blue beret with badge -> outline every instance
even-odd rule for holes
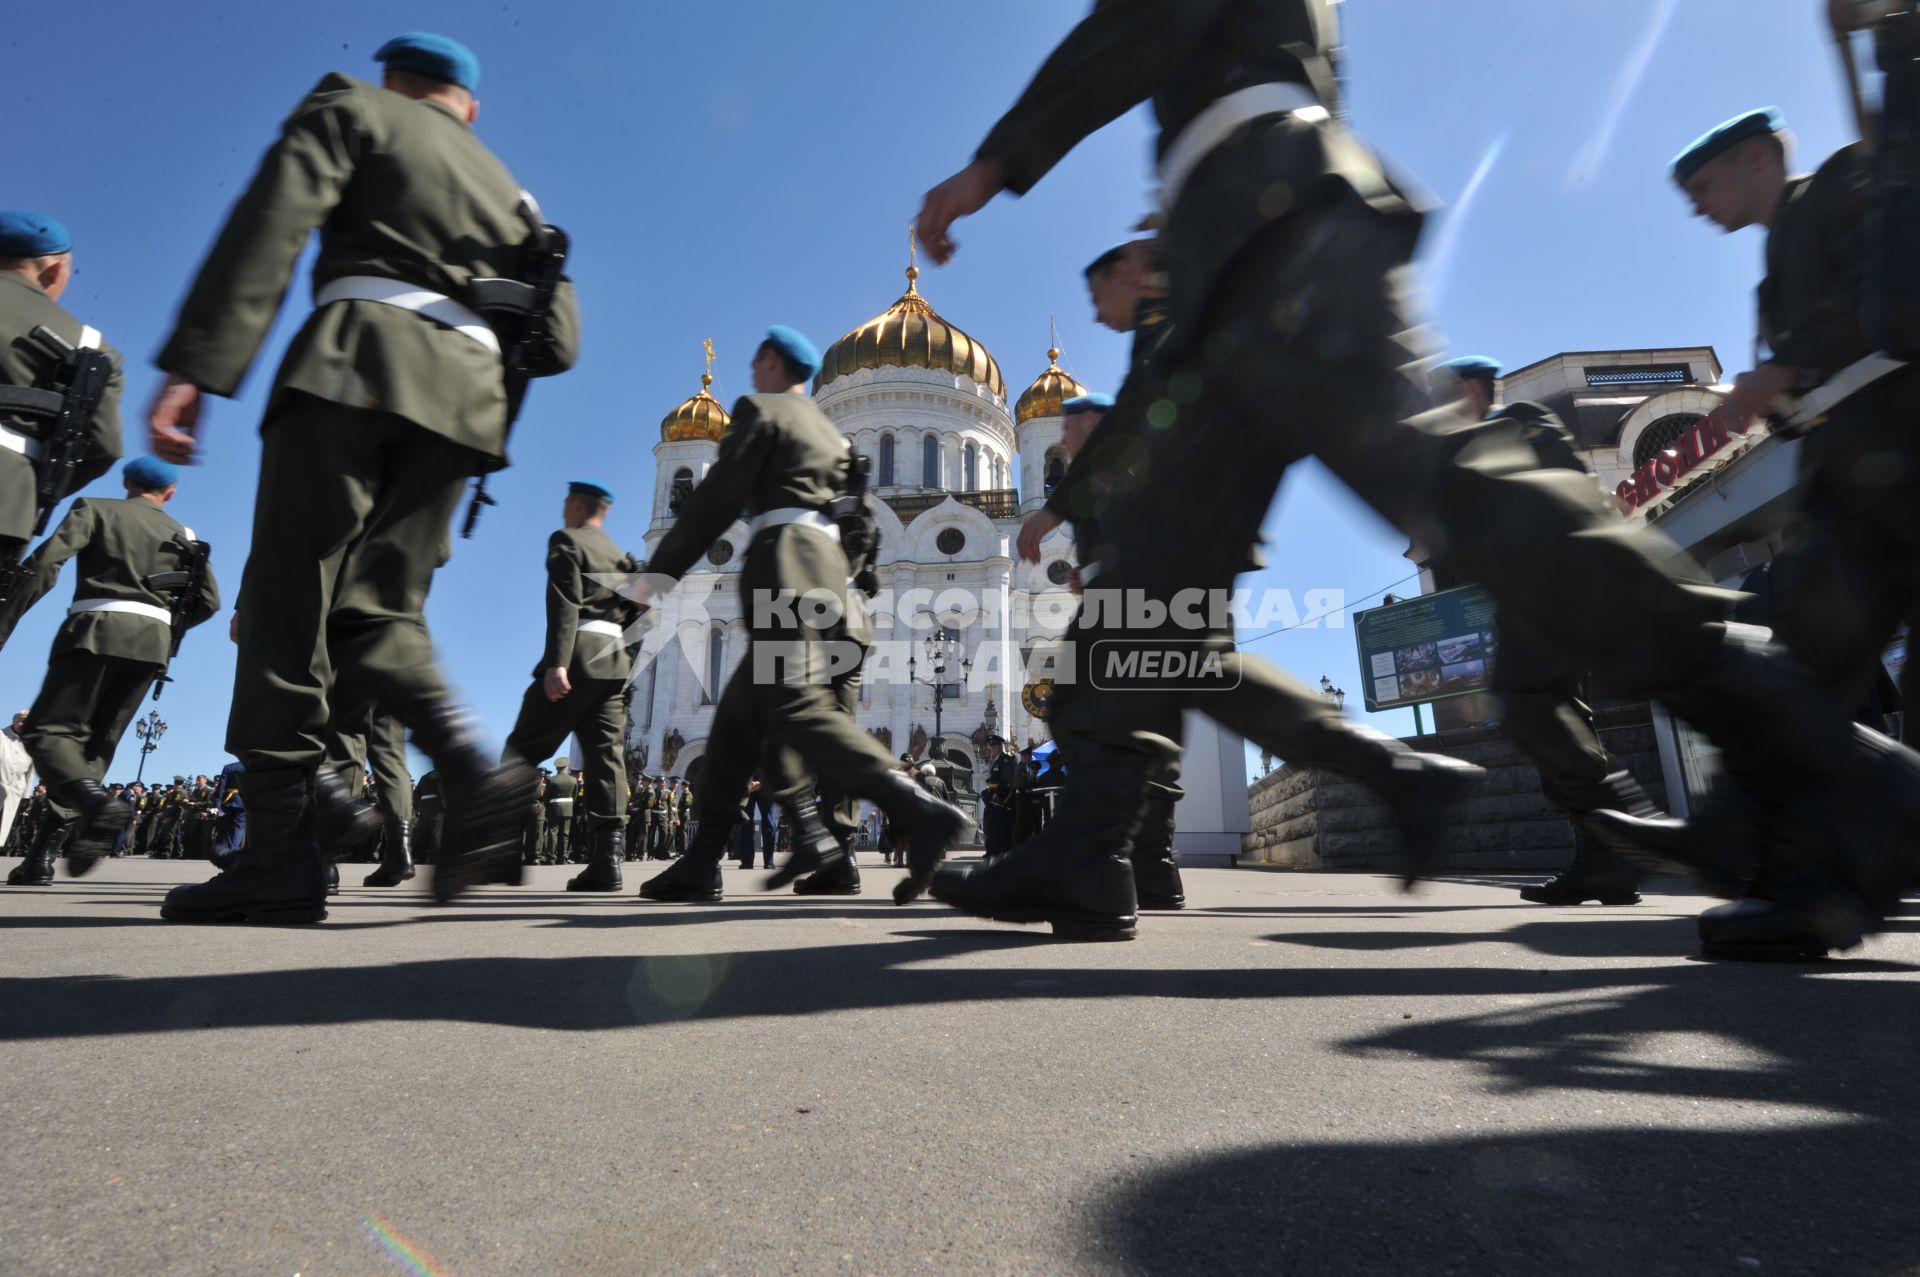
[[[1726,122],[1699,138],[1675,158],[1672,164],[1672,176],[1675,183],[1684,184],[1709,163],[1735,146],[1750,139],[1778,134],[1785,127],[1783,116],[1777,108],[1768,107],[1749,112]]]
[[[570,495],[585,496],[612,504],[615,500],[614,491],[601,484],[587,481],[570,481],[568,490]]]
[[[1489,357],[1476,355],[1457,358],[1443,363],[1440,367],[1460,379],[1498,380],[1505,369],[1500,362]]]
[[[65,226],[57,220],[46,215],[22,210],[0,210],[0,258],[34,258],[67,253],[71,248],[71,238]]]
[[[390,39],[374,54],[374,59],[391,69],[410,72],[462,87],[470,92],[476,91],[480,75],[479,61],[472,51],[457,41],[433,33],[411,32]]]
[[[809,377],[817,375],[822,365],[821,353],[804,335],[789,327],[777,325],[769,329],[766,340],[770,344],[791,362],[806,368]]]
[[[1104,413],[1115,406],[1114,396],[1098,393],[1091,393],[1065,400],[1062,405],[1063,416],[1087,412]]]
[[[130,489],[141,492],[158,491],[174,486],[179,481],[179,471],[176,466],[157,457],[145,456],[126,463],[122,471],[123,482]]]

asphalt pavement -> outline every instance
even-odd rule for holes
[[[0,888],[0,1274],[1268,1273],[1273,1274],[1863,1274],[1920,1274],[1920,927],[1908,919],[1855,953],[1807,966],[1736,966],[1696,960],[1691,917],[1712,902],[1671,891],[1635,907],[1558,910],[1521,904],[1510,880],[1450,879],[1405,897],[1384,877],[1233,870],[1190,872],[1187,912],[1145,918],[1136,943],[1075,945],[888,897],[896,871],[870,867],[862,898],[817,901],[759,891],[762,874],[730,870],[724,904],[666,908],[623,896],[568,896],[558,868],[436,908],[417,882],[388,892],[349,885],[325,924],[289,930],[163,925],[155,909],[165,886],[205,875],[208,866],[128,859],[46,889]]]

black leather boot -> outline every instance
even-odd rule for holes
[[[1149,789],[1143,806],[1140,827],[1133,839],[1131,858],[1139,909],[1150,911],[1178,911],[1185,907],[1184,889],[1173,845],[1177,797],[1159,785]]]
[[[341,888],[341,880],[337,861],[327,860],[326,865],[327,877],[326,894],[329,897],[339,896]]]
[[[808,797],[782,805],[793,832],[793,845],[787,859],[766,881],[766,889],[770,891],[781,889],[803,876],[817,874],[847,863],[846,851],[823,824],[814,799]]]
[[[315,777],[314,792],[316,837],[327,859],[336,863],[358,853],[380,832],[381,818],[375,804],[355,792],[356,787],[331,768],[322,767]]]
[[[33,846],[28,849],[22,862],[9,873],[6,883],[11,886],[50,886],[54,882],[54,859],[68,840],[71,826],[57,821],[50,816],[43,823],[41,831]]]
[[[794,882],[794,894],[801,896],[832,896],[847,897],[860,895],[863,889],[859,870],[852,856],[848,853],[831,864]]]
[[[1641,898],[1637,890],[1640,873],[1632,864],[1603,850],[1586,832],[1581,821],[1575,821],[1576,849],[1574,859],[1565,870],[1546,882],[1522,888],[1519,892],[1521,898],[1532,903],[1556,906],[1578,906],[1590,900],[1609,906],[1637,905]]]
[[[1135,935],[1137,904],[1130,848],[1154,762],[1148,755],[1091,741],[1075,743],[1070,761],[1071,773],[1053,818],[1038,837],[988,864],[941,865],[932,877],[931,895],[965,913],[1009,922],[1048,923],[1061,939],[1130,941]]]
[[[394,820],[387,823],[383,833],[380,865],[363,880],[363,885],[371,887],[392,887],[414,878],[416,874],[410,851],[410,830],[408,821]]]
[[[491,883],[519,885],[524,875],[519,851],[524,814],[536,791],[537,776],[527,764],[509,756],[494,765],[481,750],[477,723],[470,714],[448,701],[429,708],[413,728],[413,743],[434,762],[442,780],[445,808],[444,826],[432,883],[434,899],[446,904],[471,887]]]
[[[884,813],[895,833],[896,846],[905,846],[908,875],[894,886],[893,896],[896,904],[904,905],[918,899],[927,890],[935,870],[951,846],[968,825],[968,818],[957,808],[937,798],[901,772],[888,770],[871,783],[870,787],[855,796],[873,801]]]
[[[568,881],[567,890],[571,892],[616,892],[623,889],[622,864],[624,857],[624,826],[618,822],[594,828],[592,845],[586,869]]]
[[[317,922],[326,919],[327,865],[315,835],[312,799],[313,772],[302,767],[247,771],[240,782],[248,818],[247,845],[220,874],[208,882],[177,886],[167,894],[160,913],[165,920],[187,923],[240,923],[287,925]]]
[[[640,898],[671,903],[717,903],[723,899],[721,864],[725,856],[731,831],[716,820],[705,818],[688,850],[667,869],[644,883],[638,891]]]
[[[82,779],[69,782],[60,789],[59,801],[77,813],[70,828],[65,851],[69,875],[77,878],[89,873],[101,858],[111,852],[115,836],[131,817],[131,806],[92,780]]]

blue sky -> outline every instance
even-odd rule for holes
[[[641,544],[659,419],[699,385],[701,339],[716,340],[721,398],[746,390],[745,361],[769,322],[794,324],[824,344],[883,309],[901,291],[907,226],[923,190],[960,165],[1060,36],[1087,11],[1085,0],[986,0],[937,10],[856,0],[809,6],[730,0],[687,6],[558,0],[542,4],[341,0],[326,6],[108,1],[88,6],[85,35],[56,58],[16,58],[7,78],[16,119],[30,121],[0,202],[60,215],[75,233],[79,274],[66,304],[128,353],[128,452],[144,451],[143,410],[158,379],[149,362],[205,249],[283,117],[327,70],[372,77],[371,51],[403,29],[439,30],[468,42],[483,60],[481,133],[575,240],[584,352],[573,374],[537,385],[482,529],[438,576],[428,613],[450,675],[503,737],[541,646],[541,554],[569,477],[596,477],[629,495],[609,520],[616,539]],[[1348,80],[1357,129],[1455,213],[1428,232],[1436,315],[1453,347],[1524,364],[1566,349],[1712,343],[1731,372],[1746,367],[1761,241],[1696,224],[1663,176],[1671,155],[1705,128],[1754,105],[1782,107],[1809,166],[1852,136],[1816,0],[1350,0],[1345,5]],[[1015,394],[1044,367],[1049,315],[1057,313],[1066,365],[1090,386],[1114,388],[1125,365],[1125,341],[1091,324],[1078,270],[1146,208],[1151,121],[1138,111],[1087,142],[1025,200],[1002,199],[961,229],[961,257],[921,280],[925,295],[996,354]],[[1268,522],[1271,567],[1255,586],[1344,589],[1352,603],[1409,575],[1403,541],[1310,464],[1291,475]],[[304,273],[240,398],[212,404],[209,459],[184,482],[175,511],[209,541],[230,599],[238,587],[251,523],[259,412],[278,354],[308,308]],[[218,768],[233,664],[223,618],[191,635],[160,709],[173,727],[148,770],[165,775]],[[1359,686],[1351,629],[1303,628],[1253,646],[1303,678]],[[71,580],[22,623],[0,661],[0,705],[29,704]],[[133,775],[135,742],[129,735],[113,777]],[[1410,713],[1377,716],[1384,729],[1410,734]]]

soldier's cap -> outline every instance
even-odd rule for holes
[[[987,743],[991,745],[997,744],[1004,747],[1007,743],[1005,738],[996,734],[992,734],[987,737]]]
[[[65,226],[57,220],[47,215],[23,210],[0,210],[0,258],[33,258],[63,254],[71,251],[71,238]]]
[[[186,780],[185,776],[181,775],[175,775],[173,779],[173,784],[184,784]]]
[[[616,500],[614,491],[601,484],[588,481],[571,481],[568,486],[569,495],[581,495],[611,504]]]
[[[472,92],[477,91],[481,65],[473,52],[465,46],[445,36],[423,32],[410,32],[395,37],[383,44],[373,58],[391,69],[411,72],[458,86]]]
[[[1100,393],[1090,393],[1065,400],[1062,405],[1062,414],[1068,416],[1086,412],[1105,413],[1116,404],[1113,396]]]
[[[1486,356],[1472,355],[1447,361],[1439,366],[1435,373],[1448,374],[1458,380],[1481,380],[1489,382],[1497,380],[1505,370],[1499,361]]]
[[[1083,273],[1085,278],[1091,281],[1093,277],[1109,268],[1123,257],[1131,247],[1131,242],[1123,242],[1110,248],[1098,256],[1086,266]]]
[[[809,339],[795,329],[782,325],[775,325],[768,330],[766,341],[793,363],[805,367],[810,377],[818,374],[822,365],[822,359],[819,351]]]
[[[558,769],[566,769],[570,767],[570,760],[566,759],[556,759],[553,766]]]
[[[1696,140],[1673,160],[1671,171],[1673,180],[1682,186],[1714,159],[1740,143],[1753,138],[1774,135],[1784,130],[1784,118],[1778,108],[1768,107],[1746,113],[1725,122]]]
[[[137,492],[162,491],[177,484],[179,477],[178,467],[157,457],[147,456],[128,461],[123,467],[122,476],[125,487]]]

